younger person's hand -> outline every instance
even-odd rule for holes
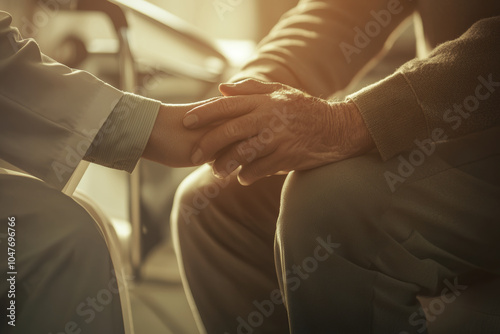
[[[168,166],[175,167],[182,167],[193,166],[191,159],[191,155],[194,147],[205,133],[211,129],[208,127],[197,129],[188,129],[182,125],[182,121],[186,113],[190,110],[196,107],[218,98],[208,100],[190,104],[162,104],[159,111],[147,145],[142,155],[143,158],[161,163]]]

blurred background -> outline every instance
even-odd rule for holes
[[[198,101],[218,95],[217,85],[231,77],[253,53],[259,40],[264,37],[285,11],[296,5],[297,0],[116,0],[110,2],[119,6],[119,11],[106,5],[107,0],[0,0],[0,10],[9,12],[22,35],[36,40],[45,54],[71,67],[86,70],[118,88],[170,103],[185,103]],[[198,333],[183,291],[170,237],[169,220],[173,197],[179,184],[193,169],[174,169],[144,160],[136,172],[139,181],[137,189],[131,188],[130,177],[125,173],[90,164],[78,188],[108,219],[117,236],[119,249],[129,281],[131,311],[136,333]],[[367,75],[352,90],[380,79],[392,72],[405,61],[414,57],[415,53],[411,22],[408,22],[400,37],[378,66]],[[140,206],[139,243],[132,243],[131,206],[131,191],[136,193]]]

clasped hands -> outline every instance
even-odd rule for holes
[[[227,176],[239,168],[238,179],[241,184],[248,185],[260,179],[271,175],[287,173],[294,170],[307,170],[361,154],[375,146],[356,106],[351,102],[333,102],[313,97],[294,88],[278,83],[267,83],[251,79],[234,84],[222,84],[219,89],[224,96],[193,104],[183,105],[163,105],[143,156],[170,166],[200,165],[211,161],[214,174],[222,178]]]

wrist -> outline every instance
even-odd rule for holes
[[[163,137],[165,136],[166,131],[165,126],[166,122],[165,118],[167,113],[166,106],[162,104],[160,107],[155,121],[149,138],[146,146],[142,154],[142,158],[150,160],[161,163],[164,163],[163,159],[164,145],[165,141]]]
[[[348,101],[343,102],[346,118],[347,116],[347,121],[350,126],[348,126],[349,131],[348,136],[352,145],[353,151],[353,155],[356,155],[367,152],[375,147],[374,141],[358,108],[354,102],[350,100],[346,100]]]
[[[328,125],[330,131],[329,135],[333,149],[336,154],[336,160],[342,160],[365,153],[375,147],[373,140],[363,119],[359,110],[353,101],[348,100],[343,102],[329,102],[330,121]]]

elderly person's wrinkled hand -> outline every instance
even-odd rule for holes
[[[246,80],[236,84],[222,84],[219,89],[225,97],[213,100],[189,111],[184,118],[184,125],[190,129],[200,129],[210,126],[214,127],[203,135],[192,152],[192,161],[195,165],[214,160],[213,166],[214,174],[219,177],[225,177],[241,166],[238,177],[241,184],[248,185],[263,177],[295,170],[306,170],[348,158],[365,152],[375,146],[355,104],[351,102],[333,102],[313,97],[301,91],[279,83],[266,83],[255,80]]]

